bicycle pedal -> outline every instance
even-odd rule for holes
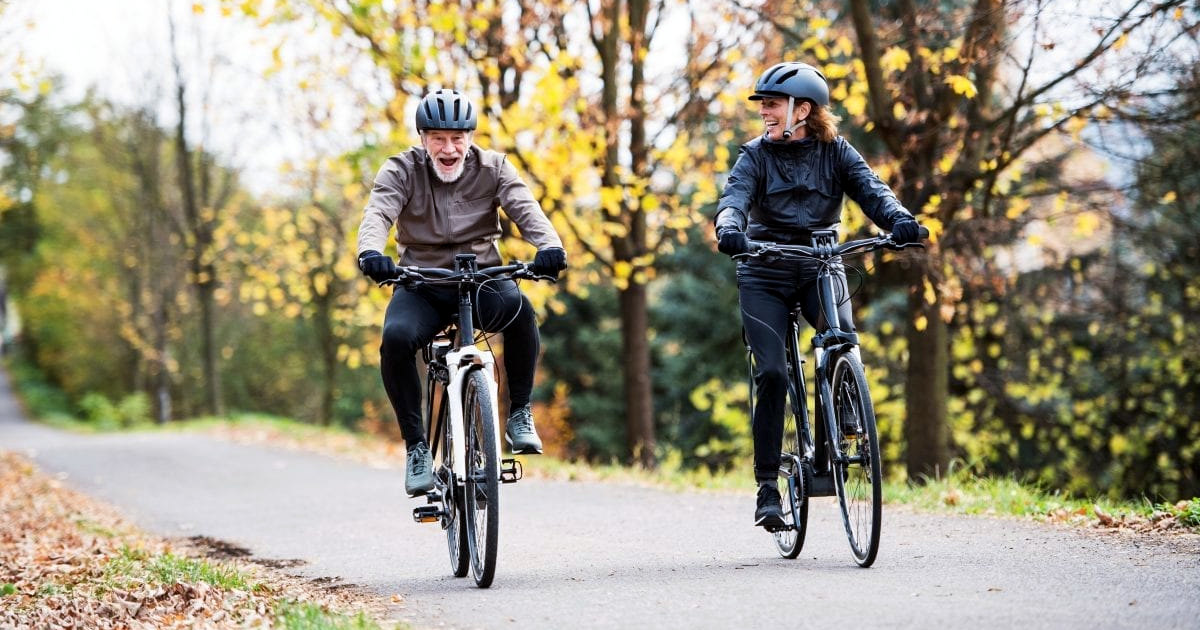
[[[502,483],[514,483],[523,477],[523,467],[520,461],[513,459],[501,459],[502,466],[500,470],[500,479]]]
[[[436,504],[442,502],[442,495],[437,490],[432,490],[427,492],[425,496],[428,504]]]
[[[443,513],[437,505],[427,505],[418,507],[413,509],[413,515],[414,521],[423,523],[436,522],[442,517]]]

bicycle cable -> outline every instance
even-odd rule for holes
[[[520,293],[516,279],[508,278],[488,278],[477,286],[473,298],[480,323],[480,327],[483,332],[481,338],[491,349],[490,337],[505,330],[517,320],[524,308],[524,300]],[[484,330],[490,326],[485,327],[480,307],[480,294],[486,286],[492,295],[504,295],[505,291],[487,286],[491,283],[505,280],[513,280],[513,288],[518,297],[518,307],[516,311],[504,325],[491,332]],[[489,320],[488,324],[494,323]]]

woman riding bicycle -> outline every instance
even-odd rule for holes
[[[765,133],[742,146],[719,201],[715,224],[719,252],[732,256],[749,252],[751,240],[794,245],[810,245],[813,230],[835,229],[840,221],[844,195],[856,201],[875,224],[890,230],[897,245],[919,240],[920,226],[883,181],[872,171],[858,152],[836,132],[839,118],[829,110],[829,89],[823,74],[811,65],[791,61],[773,65],[759,77],[750,101],[759,101],[759,113],[765,125]],[[755,524],[771,530],[784,526],[778,483],[787,379],[784,338],[789,314],[798,304],[805,319],[815,326],[821,309],[815,283],[819,263],[815,259],[778,264],[745,259],[737,264],[740,311],[755,365],[754,380],[758,395],[753,413],[754,473],[758,484]],[[837,309],[843,331],[854,331],[849,302],[843,300]],[[841,296],[847,295],[844,269],[834,269]]]

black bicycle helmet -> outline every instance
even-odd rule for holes
[[[810,100],[822,106],[829,106],[829,89],[825,78],[821,72],[811,65],[798,62],[782,62],[771,67],[760,76],[755,85],[755,93],[748,98],[752,100],[760,100],[766,97],[791,97]]]
[[[476,112],[468,99],[459,92],[449,89],[440,89],[425,96],[417,107],[415,119],[418,132],[429,130],[453,130],[472,131],[476,129],[477,123]]]

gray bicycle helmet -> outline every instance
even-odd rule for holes
[[[755,93],[748,98],[752,100],[760,100],[766,97],[793,97],[797,99],[808,99],[822,106],[828,106],[830,102],[828,85],[822,73],[811,65],[798,62],[782,62],[771,67],[760,76],[755,85]]]
[[[425,96],[417,107],[415,119],[418,132],[429,130],[453,130],[472,131],[476,129],[477,123],[476,112],[468,99],[459,92],[449,89],[440,89]]]

